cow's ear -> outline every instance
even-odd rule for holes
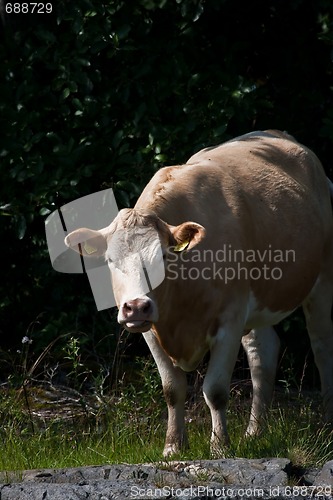
[[[184,250],[189,250],[195,246],[204,238],[206,233],[205,228],[201,225],[194,222],[186,222],[178,226],[171,228],[171,232],[176,242],[174,249],[175,252],[180,252]]]
[[[66,236],[65,240],[65,244],[70,248],[74,250],[79,253],[85,257],[100,257],[104,255],[107,249],[107,242],[105,236],[101,232],[85,228],[81,228],[72,232]]]

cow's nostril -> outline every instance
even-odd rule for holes
[[[152,305],[150,299],[134,299],[136,300],[131,300],[124,303],[122,307],[122,313],[125,318],[130,319],[140,320],[144,320],[149,317],[152,312]]]
[[[148,313],[150,310],[151,306],[150,302],[147,302],[145,306],[143,307],[143,311],[144,313]]]

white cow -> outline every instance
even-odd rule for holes
[[[280,341],[272,327],[302,304],[317,366],[319,370],[326,418],[333,421],[333,336],[331,318],[331,308],[333,300],[333,223],[330,193],[331,187],[320,162],[314,153],[286,134],[278,131],[266,131],[247,134],[216,147],[204,149],[193,156],[184,165],[161,168],[148,184],[133,209],[122,210],[111,224],[103,230],[78,229],[67,236],[66,244],[84,255],[104,255],[109,263],[115,296],[119,310],[118,322],[131,332],[142,332],[158,367],[168,408],[168,423],[164,455],[176,454],[186,442],[184,407],[186,393],[186,372],[195,369],[206,353],[211,352],[203,387],[204,396],[212,417],[211,448],[217,454],[229,442],[226,420],[230,381],[241,342],[247,354],[253,385],[253,400],[247,435],[254,435],[260,431],[263,416],[272,396]],[[153,266],[158,242],[162,248],[166,277],[156,289],[140,293],[140,283],[145,267],[137,256],[146,249],[145,261]]]

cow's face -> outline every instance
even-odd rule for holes
[[[135,210],[126,209],[121,211],[110,226],[99,231],[82,228],[70,233],[65,239],[66,244],[83,255],[92,257],[104,255],[111,273],[113,290],[118,309],[118,322],[131,332],[144,332],[149,330],[158,319],[158,305],[151,292],[164,281],[165,275],[164,267],[166,255],[170,247],[176,246],[181,250],[186,247],[188,249],[194,246],[204,237],[205,231],[203,227],[193,222],[186,222],[178,226],[171,226],[152,214],[147,215]]]

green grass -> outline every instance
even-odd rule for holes
[[[226,458],[242,457],[249,458],[285,457],[290,459],[295,467],[319,467],[332,458],[333,449],[333,436],[332,429],[322,423],[322,419],[317,406],[313,408],[308,400],[298,397],[296,402],[283,398],[272,406],[269,412],[264,430],[259,437],[246,438],[244,434],[248,422],[250,401],[246,401],[248,406],[239,408],[239,401],[231,400],[228,413],[228,425],[231,441],[231,445],[225,454]],[[200,423],[197,419],[188,425],[191,451],[188,455],[189,458],[209,458],[209,450],[210,420],[208,410],[204,408],[206,416]]]
[[[69,364],[66,387],[53,384],[54,371],[42,370],[42,361],[49,351],[49,346],[36,361],[30,361],[29,342],[24,343],[20,363],[10,363],[17,369],[0,391],[0,436],[1,442],[0,471],[18,471],[37,468],[56,468],[117,463],[159,462],[162,458],[166,426],[166,408],[157,371],[152,360],[137,360],[127,367],[128,373],[118,377],[116,387],[106,390],[107,371],[101,366],[94,376],[90,376],[82,360],[80,346],[74,338],[70,337],[64,349],[64,358]],[[268,416],[265,430],[260,437],[245,439],[244,434],[249,416],[250,406],[249,383],[233,384],[228,415],[228,426],[232,444],[225,454],[226,458],[239,457],[255,458],[272,457],[288,457],[296,467],[320,466],[333,455],[332,433],[321,424],[319,399],[313,400],[313,393],[306,398],[299,387],[293,392],[289,382],[283,389],[277,392],[274,404]],[[209,445],[211,426],[209,411],[201,395],[203,374],[199,373],[190,379],[192,386],[186,417],[190,448],[175,459],[189,460],[210,458]],[[38,367],[39,374],[38,381],[32,378]],[[84,389],[84,383],[87,379],[89,383]]]
[[[166,416],[163,398],[158,384],[150,379],[150,395],[142,386],[141,391],[130,385],[119,394],[110,397],[94,407],[89,400],[79,401],[80,411],[74,410],[70,416],[64,416],[59,408],[46,418],[42,418],[45,402],[36,403],[35,394],[42,390],[27,386],[25,394],[21,391],[3,390],[0,399],[0,415],[3,425],[0,431],[2,441],[0,459],[1,471],[41,468],[55,468],[118,463],[156,462],[161,460],[166,426]],[[309,400],[298,397],[293,401],[285,395],[275,404],[269,414],[265,431],[260,438],[243,438],[248,417],[249,403],[239,395],[231,399],[228,420],[232,445],[225,457],[261,458],[266,457],[288,457],[297,466],[319,466],[332,456],[333,446],[331,431],[321,425],[317,407],[312,405]],[[186,460],[210,458],[209,451],[210,420],[208,409],[198,395],[196,404],[188,407],[187,421],[190,449],[177,458]]]
[[[131,462],[135,463],[141,460],[155,460],[159,457],[156,452],[157,438],[152,443],[146,432],[145,439],[139,437],[130,429],[120,429],[115,426],[101,434],[84,432],[73,433],[68,430],[54,429],[50,428],[43,432],[26,435],[14,431],[7,435],[2,447],[0,458],[0,470],[19,470],[39,468],[50,468],[73,467],[87,465],[96,465],[121,462]]]
[[[62,433],[49,430],[42,434],[27,437],[14,435],[10,435],[2,448],[0,463],[1,470],[20,470],[40,468],[56,468],[106,464],[123,462],[134,463],[141,461],[154,461],[159,459],[158,452],[159,447],[156,437],[152,443],[149,439],[137,438],[130,429],[126,434],[113,428],[101,435],[92,434],[88,435],[84,433],[79,436],[74,436],[69,433]]]
[[[166,428],[166,408],[156,367],[151,359],[128,359],[119,347],[111,369],[117,376],[110,377],[109,360],[95,350],[87,356],[82,338],[68,335],[59,337],[48,345],[41,354],[31,355],[31,339],[24,337],[21,348],[16,354],[0,352],[4,366],[10,368],[7,382],[0,387],[0,436],[1,442],[0,471],[19,471],[36,468],[56,468],[117,463],[161,462]],[[232,445],[225,453],[225,458],[240,457],[255,458],[288,457],[296,467],[318,467],[331,458],[333,451],[333,437],[330,429],[323,426],[320,411],[320,398],[314,393],[305,394],[303,390],[303,375],[299,386],[294,382],[292,366],[285,355],[283,388],[278,390],[263,433],[260,437],[245,439],[244,434],[249,417],[251,384],[247,381],[232,384],[231,396],[228,414],[228,426]],[[202,384],[205,368],[205,363],[196,373],[189,375],[190,392],[186,416],[190,447],[175,459],[191,460],[210,458],[209,445],[211,426],[209,411],[202,398]],[[66,387],[55,384],[59,373],[66,382]],[[65,342],[60,351],[55,349],[56,343],[61,340]],[[99,361],[91,366],[91,359]]]

